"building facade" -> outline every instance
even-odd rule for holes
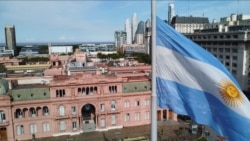
[[[122,67],[108,67],[106,72],[100,73],[93,73],[99,71],[99,69],[89,71],[83,65],[81,71],[67,73],[67,63],[72,63],[72,60],[79,62],[85,62],[86,56],[81,53],[75,53],[74,56],[60,57],[57,55],[52,54],[50,58],[51,64],[51,69],[60,69],[66,73],[52,74],[42,77],[16,77],[1,79],[0,84],[0,133],[2,141],[9,141],[24,140],[55,136],[80,134],[84,132],[99,131],[141,125],[150,124],[151,98],[151,81],[149,77],[151,69],[151,65],[130,65]],[[157,120],[166,120],[170,119],[177,120],[177,115],[170,110],[158,109],[157,116]]]
[[[250,31],[249,33],[250,26],[248,16],[245,16],[232,14],[230,17],[221,18],[221,21],[217,23],[213,23],[205,25],[203,30],[195,30],[193,34],[186,34],[186,36],[210,52],[222,62],[238,81],[242,89],[246,91],[250,91],[250,74],[249,70],[250,64],[249,66],[250,42]],[[247,17],[244,19],[239,17]]]
[[[174,16],[171,21],[171,26],[176,30],[181,33],[185,33],[186,34],[190,33],[194,33],[194,30],[197,29],[203,29],[205,24],[208,24],[209,22],[208,18],[204,17],[195,17],[189,16],[191,17],[178,16]]]

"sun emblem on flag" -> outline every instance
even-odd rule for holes
[[[243,98],[241,92],[239,90],[231,81],[227,80],[223,80],[220,84],[219,86],[220,90],[220,93],[222,97],[226,104],[230,105],[231,106],[236,107],[240,104],[243,103]]]

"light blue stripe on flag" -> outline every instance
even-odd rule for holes
[[[195,121],[200,124],[204,124],[210,126],[219,134],[232,141],[246,141],[250,139],[250,105],[248,100],[240,89],[238,84],[231,74],[227,70],[215,57],[182,35],[177,32],[157,17],[156,34],[156,58],[157,62],[156,69],[156,73],[158,105],[163,108],[169,108],[178,114],[188,115]]]

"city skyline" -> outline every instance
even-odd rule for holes
[[[76,0],[74,1],[0,1],[0,43],[5,43],[4,27],[7,25],[14,25],[16,29],[16,39],[17,43],[32,42],[75,42],[114,41],[114,32],[117,30],[124,30],[124,22],[129,18],[131,22],[132,13],[137,13],[137,23],[150,19],[151,15],[151,2],[138,0],[136,1],[107,1],[109,0],[101,1],[98,0],[94,1],[80,1]],[[210,22],[215,18],[218,22],[221,17],[225,17],[230,16],[231,13],[250,15],[250,11],[248,8],[250,1],[234,0],[207,1],[183,0],[174,0],[175,15],[184,16],[208,17]],[[156,2],[157,8],[156,12],[157,16],[164,20],[168,18],[168,3],[173,2],[169,0],[165,1],[161,0]]]

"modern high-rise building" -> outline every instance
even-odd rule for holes
[[[127,19],[125,23],[125,31],[127,34],[127,44],[132,44],[132,35],[131,30],[132,32],[131,28],[131,24],[129,19]]]
[[[135,38],[135,33],[137,29],[137,15],[135,12],[132,17],[132,42],[134,42]]]
[[[120,48],[122,45],[127,43],[127,33],[124,31],[115,31],[114,38],[115,36],[115,47]]]
[[[148,19],[145,24],[145,32],[144,36],[145,38],[144,42],[146,50],[147,55],[148,54],[151,54],[151,28],[152,30],[151,25],[151,20]]]
[[[174,4],[173,3],[169,3],[168,8],[168,22],[170,25],[172,21],[172,17],[173,18],[175,14],[174,9]]]
[[[15,26],[13,25],[8,25],[6,26],[5,27],[5,35],[6,45],[7,49],[12,50],[14,50],[14,55],[16,52],[16,43],[15,30]]]
[[[145,25],[143,21],[140,21],[138,25],[138,27],[135,34],[135,42],[136,44],[140,44],[140,45],[144,44],[144,37],[145,29]]]

